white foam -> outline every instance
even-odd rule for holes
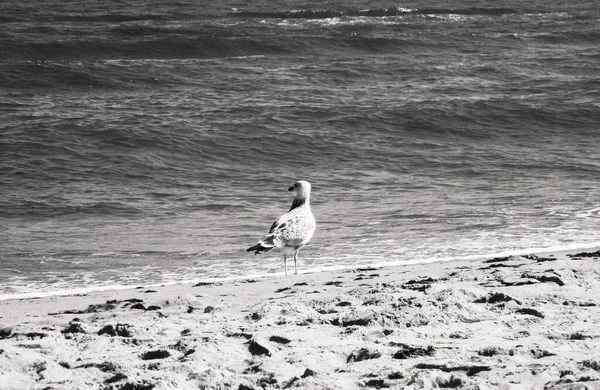
[[[600,216],[600,207],[596,208],[594,208],[589,210],[585,210],[580,212],[575,215],[578,218],[588,218],[593,217]]]
[[[583,244],[579,243],[549,247],[531,248],[473,255],[420,258],[409,260],[399,260],[375,262],[364,262],[340,265],[315,267],[299,271],[300,274],[306,274],[347,270],[369,267],[381,268],[426,263],[446,262],[451,261],[480,260],[497,257],[520,256],[531,254],[554,253],[560,252],[590,250],[600,248],[600,242]],[[9,300],[40,298],[54,296],[83,295],[94,292],[136,289],[140,284],[134,285],[111,285],[50,291],[4,294],[0,294],[0,301]],[[185,280],[177,280],[148,284],[142,284],[144,288],[155,288],[164,286],[183,285],[195,283],[210,283],[239,280],[258,279],[276,276],[283,276],[285,272],[270,272],[227,277],[207,278],[200,278]]]

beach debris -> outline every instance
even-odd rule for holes
[[[593,337],[594,336],[585,335],[579,332],[575,332],[568,336],[568,339],[571,340],[579,340],[592,339]]]
[[[14,333],[9,337],[17,339],[27,338],[28,340],[40,339],[44,338],[48,336],[46,333],[40,332],[27,332],[25,333]]]
[[[206,314],[211,313],[215,311],[215,308],[214,307],[209,305],[210,306],[205,307],[204,312]]]
[[[450,333],[448,337],[452,339],[468,339],[470,336],[467,334],[463,332],[457,331]]]
[[[326,286],[333,286],[340,287],[343,283],[344,282],[338,280],[336,281],[330,281],[323,284]]]
[[[553,282],[560,286],[564,286],[566,284],[557,276],[552,275],[552,276],[541,274],[543,275],[528,273],[523,273],[520,277],[525,278],[534,279],[544,283],[547,282]]]
[[[196,287],[213,286],[211,285],[218,286],[222,284],[223,283],[213,282],[200,282],[196,284],[191,287]]]
[[[546,350],[537,348],[534,348],[530,350],[530,351],[533,357],[538,358],[538,359],[551,356],[555,356],[557,355],[556,353],[552,353]]]
[[[579,306],[584,307],[593,307],[597,306],[597,304],[593,302],[581,302],[579,303],[575,303]]]
[[[0,328],[0,339],[5,339],[11,337],[12,329],[11,327],[2,327],[4,328]]]
[[[334,319],[330,322],[332,325],[339,326],[347,327],[352,326],[366,326],[370,324],[373,320],[371,317],[360,317],[356,318],[353,318],[340,320],[339,318]]]
[[[561,379],[554,381],[549,382],[544,385],[544,390],[560,390],[591,389],[595,389],[600,388],[600,382],[595,378],[588,376],[583,376],[579,378],[575,379],[572,373],[567,376],[561,376]],[[580,382],[592,382],[585,384]],[[581,383],[578,385],[574,384],[576,383]]]
[[[539,262],[545,262],[554,261],[558,260],[556,258],[551,256],[549,257],[540,257],[532,254],[530,255],[526,255],[522,256],[523,258],[534,261]]]
[[[190,314],[194,312],[194,311],[198,309],[197,308],[193,306],[189,305],[188,306],[186,312],[186,313]]]
[[[505,264],[502,262],[496,262],[486,266],[478,268],[481,269],[500,268],[517,268],[522,266],[525,265],[521,263],[513,264]]]
[[[156,305],[152,305],[148,306],[145,310],[148,311],[156,311],[161,309],[161,307]]]
[[[402,343],[390,342],[389,346],[400,347],[392,357],[394,359],[405,359],[422,356],[433,356],[435,353],[435,349],[432,345],[425,348],[421,347],[412,346]]]
[[[409,297],[407,298],[403,297],[399,297],[397,302],[392,304],[393,309],[394,308],[413,307],[421,308],[423,306],[419,298],[415,297]]]
[[[503,352],[505,351],[501,348],[497,347],[493,346],[495,347],[486,347],[482,349],[477,352],[479,356],[491,357],[494,356],[505,353]]]
[[[300,283],[296,283],[292,286],[306,286],[309,284],[305,282],[298,282]]]
[[[534,316],[541,318],[545,318],[544,314],[543,314],[539,311],[535,309],[529,308],[523,308],[516,310],[516,313]]]
[[[143,359],[141,360],[146,360],[163,359],[168,357],[172,354],[166,350],[152,350],[154,351],[149,351],[142,354],[141,358]]]
[[[247,317],[251,320],[254,321],[258,321],[262,319],[263,317],[263,316],[259,311],[255,311],[247,315]]]
[[[133,305],[129,308],[132,309],[146,310],[146,307],[141,303],[137,303]]]
[[[63,334],[82,333],[86,333],[86,332],[82,327],[81,323],[77,322],[71,322],[65,329],[61,330],[62,335]]]
[[[116,307],[115,303],[119,303],[116,301],[108,301],[103,304],[93,304],[89,305],[86,309],[82,310],[64,310],[64,311],[48,313],[50,316],[70,314],[87,314],[100,312],[105,311],[109,311],[115,309]]]
[[[189,350],[189,347],[187,343],[183,340],[179,340],[174,344],[170,345],[169,348],[176,350],[183,353],[188,350]]]
[[[456,388],[460,387],[464,385],[463,379],[461,377],[451,374],[452,375],[446,377],[444,376],[436,376],[435,381],[436,387],[443,388]]]
[[[513,258],[508,256],[506,257],[498,257],[490,259],[484,260],[483,263],[493,263],[504,262],[508,261],[513,260]]]
[[[343,301],[336,304],[336,306],[340,307],[344,307],[351,306],[352,304],[352,303],[347,301]]]
[[[184,353],[184,357],[186,357],[194,353],[195,353],[195,349],[193,348],[192,348],[188,350]]]
[[[418,280],[410,280],[402,285],[401,286],[402,289],[405,289],[415,291],[423,292],[423,293],[430,288],[432,283],[436,282],[437,280],[430,277]]]
[[[383,380],[385,379],[378,378],[376,379],[370,379],[364,382],[363,385],[365,387],[369,387],[379,389],[383,388],[387,388],[391,387]]]
[[[583,368],[587,368],[600,372],[600,360],[596,361],[597,360],[585,360],[579,363]]]
[[[111,336],[133,337],[133,333],[131,330],[132,325],[126,324],[118,324],[115,326],[108,324],[98,331],[97,335],[107,334]]]
[[[593,252],[582,252],[574,254],[567,254],[568,257],[573,258],[582,258],[591,257],[595,258],[600,257],[600,250]]]
[[[505,279],[499,279],[498,281],[505,286],[516,286],[529,285],[538,283],[538,281],[536,280],[531,279],[527,278],[507,278]]]
[[[388,374],[388,379],[393,380],[403,379],[404,378],[404,374],[402,372],[398,371],[395,371]]]
[[[488,366],[482,365],[467,365],[451,366],[444,364],[419,363],[414,366],[415,368],[420,369],[437,369],[445,372],[460,371],[465,371],[468,376],[473,376],[483,371],[489,371],[492,369]]]
[[[283,288],[282,288],[275,290],[275,293],[279,293],[284,292],[292,289],[289,287],[285,287]]]
[[[270,385],[273,386],[277,385],[278,381],[275,377],[274,373],[268,373],[268,375],[259,379],[258,383],[261,387],[265,388]]]
[[[361,348],[355,351],[354,351],[349,355],[347,359],[347,363],[355,362],[359,362],[365,360],[376,359],[381,357],[383,355],[378,351],[372,351],[366,348]]]
[[[359,272],[370,272],[379,270],[382,268],[369,267],[366,267],[362,268],[358,268],[354,271]]]
[[[154,290],[146,290],[142,293],[155,293],[158,291]]]
[[[317,375],[316,374],[316,372],[308,368],[306,368],[304,372],[301,376],[302,379],[305,378],[309,377]]]
[[[93,367],[98,369],[103,372],[111,372],[116,370],[117,366],[113,363],[105,361],[101,363],[88,363],[74,367],[74,369],[81,369],[81,368],[85,369]]]
[[[285,383],[284,383],[282,388],[285,389],[289,388],[293,386],[295,382],[296,382],[301,379],[295,375],[294,377],[290,379],[290,380]]]
[[[256,390],[252,387],[248,386],[244,384],[241,384],[239,385],[237,390]]]
[[[41,372],[46,370],[47,368],[47,363],[43,361],[40,361],[33,363],[31,366],[38,375],[40,375]]]
[[[476,303],[493,303],[513,301],[520,305],[521,303],[522,302],[506,294],[502,293],[495,292],[491,292],[484,296],[479,298],[474,301]]]
[[[271,356],[271,352],[265,347],[257,342],[257,341],[253,339],[249,341],[248,342],[249,346],[248,349],[250,353],[254,356],[261,355]]]
[[[122,302],[129,303],[142,303],[143,301],[143,299],[135,298],[129,298],[131,299],[127,299],[119,301],[115,300],[111,301],[107,301],[107,303],[111,302],[112,303],[124,303]]]
[[[291,342],[292,341],[288,339],[283,337],[277,336],[271,336],[269,339],[269,341],[275,342],[281,344],[287,344]]]
[[[233,333],[227,334],[228,337],[243,338],[247,340],[253,339],[251,338],[253,337],[251,334],[243,332],[237,332]]]
[[[127,376],[124,374],[119,372],[104,381],[105,384],[108,384],[120,381],[124,379],[127,379]]]

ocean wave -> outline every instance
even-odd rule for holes
[[[283,53],[290,53],[289,42],[275,37],[266,39],[247,36],[228,37],[215,34],[206,35],[156,36],[147,36],[141,33],[145,38],[136,40],[110,39],[93,38],[85,40],[78,39],[58,41],[34,42],[23,42],[11,41],[0,46],[0,57],[5,61],[33,61],[37,64],[42,64],[46,61],[75,61],[83,58],[88,62],[105,59],[118,59],[211,58]],[[11,80],[3,74],[7,71],[0,69],[0,77],[8,82]]]
[[[31,200],[23,200],[18,202],[11,202],[4,201],[0,202],[0,209],[5,217],[39,217],[43,218],[87,215],[88,216],[104,216],[108,218],[118,216],[132,216],[141,214],[143,211],[135,207],[122,202],[100,202],[88,204],[65,204],[61,202],[54,203],[49,201]]]
[[[513,8],[490,7],[450,8],[424,8],[410,9],[399,7],[393,7],[391,8],[357,9],[351,10],[316,9],[281,11],[269,12],[271,11],[256,11],[236,10],[232,14],[240,17],[251,18],[280,19],[321,19],[345,17],[386,17],[410,14],[431,15],[497,15],[518,14],[522,12]]]

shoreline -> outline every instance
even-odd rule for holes
[[[481,261],[495,257],[520,256],[535,254],[546,254],[565,255],[573,251],[587,251],[591,252],[600,250],[600,244],[576,244],[568,246],[561,246],[546,248],[531,248],[487,254],[462,256],[463,257],[430,258],[411,260],[400,260],[367,264],[317,267],[306,270],[299,269],[299,274],[314,274],[326,272],[334,272],[345,271],[368,267],[389,268],[419,264],[442,263],[461,261]],[[217,278],[201,278],[187,279],[157,283],[128,285],[113,285],[97,286],[86,288],[82,287],[78,288],[37,292],[9,293],[0,294],[0,301],[36,299],[55,296],[64,296],[88,294],[105,291],[112,291],[133,290],[139,288],[150,288],[201,283],[212,283],[243,280],[248,279],[257,279],[284,276],[284,271],[271,273],[245,275]]]
[[[560,389],[568,386],[600,387],[600,250],[580,258],[566,256],[575,252],[542,254],[379,267],[257,278],[93,292],[87,294],[0,301],[0,381],[9,389],[47,388],[52,389],[195,389],[199,388],[268,389],[282,388],[331,389],[458,387],[469,388]]]

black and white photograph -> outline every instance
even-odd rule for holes
[[[0,5],[0,390],[147,390],[396,389],[565,390],[600,389],[600,3],[596,0],[370,0],[1,0]]]

